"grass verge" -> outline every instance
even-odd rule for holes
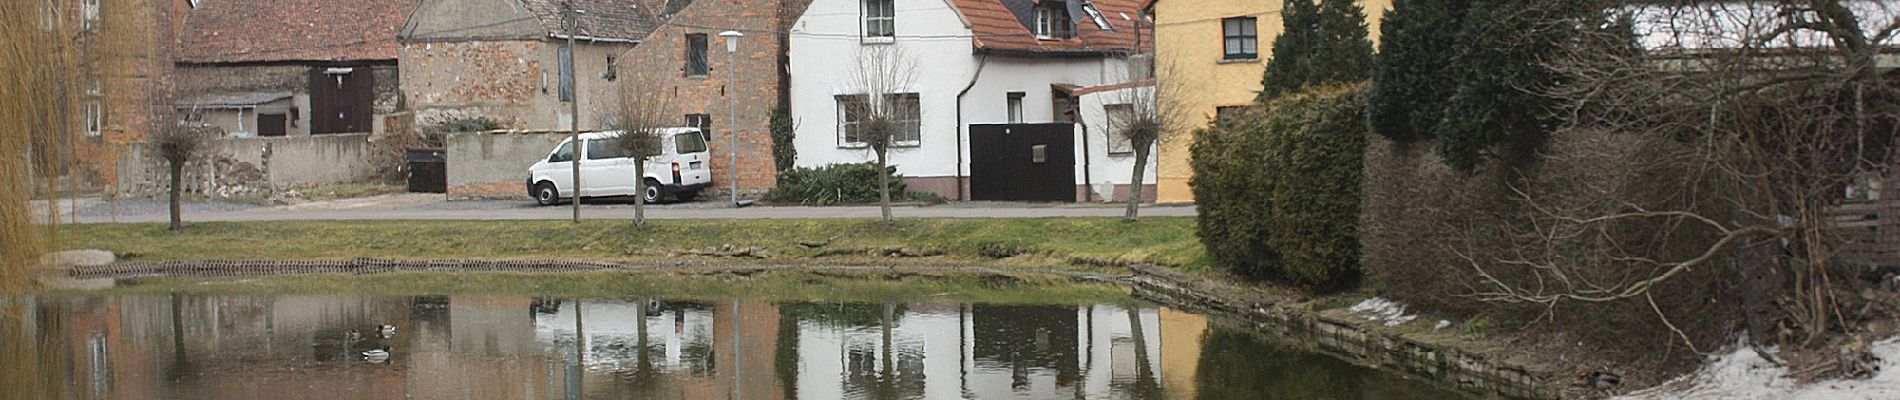
[[[408,221],[213,222],[187,224],[184,232],[167,232],[162,224],[98,224],[67,227],[63,240],[64,247],[107,250],[119,255],[122,262],[181,260],[320,260],[371,257],[401,259],[512,260],[575,260],[629,262],[657,262],[900,265],[924,263],[1047,268],[1073,268],[1079,265],[1130,262],[1183,266],[1204,265],[1204,253],[1194,234],[1193,218],[1147,218],[1133,225],[1111,218],[1046,218],[1042,219],[908,219],[891,228],[872,220],[651,220],[645,229],[636,229],[630,221]]]

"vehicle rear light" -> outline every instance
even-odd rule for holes
[[[672,175],[674,184],[678,184],[682,181],[681,174],[681,166],[679,162],[672,162]]]

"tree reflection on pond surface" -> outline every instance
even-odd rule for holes
[[[0,382],[40,391],[32,394],[9,390],[11,396],[89,399],[391,399],[414,398],[523,399],[1050,399],[1390,399],[1459,398],[1428,384],[1353,365],[1184,312],[1151,306],[918,303],[778,303],[758,301],[693,302],[643,298],[590,299],[460,296],[447,297],[170,295],[90,297],[17,297],[6,299],[0,326]]]

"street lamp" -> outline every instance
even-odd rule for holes
[[[737,91],[739,87],[736,80],[736,51],[739,39],[744,36],[741,32],[728,30],[718,34],[724,39],[728,55],[729,74],[727,95],[729,100],[731,133],[728,134],[729,140],[731,187],[730,194],[732,203],[736,207],[741,206],[738,197],[738,139],[739,127],[737,111]]]

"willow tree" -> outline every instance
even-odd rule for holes
[[[71,103],[73,59],[66,51],[66,27],[53,3],[30,0],[0,0],[0,30],[8,40],[1,44],[0,63],[0,90],[0,104],[0,138],[0,293],[18,293],[31,287],[29,268],[48,241],[42,239],[55,233],[57,209],[49,208],[45,227],[36,226],[30,195],[37,190],[54,194],[57,182],[49,171],[56,170],[55,145],[71,136],[75,125],[65,118],[71,115]]]

